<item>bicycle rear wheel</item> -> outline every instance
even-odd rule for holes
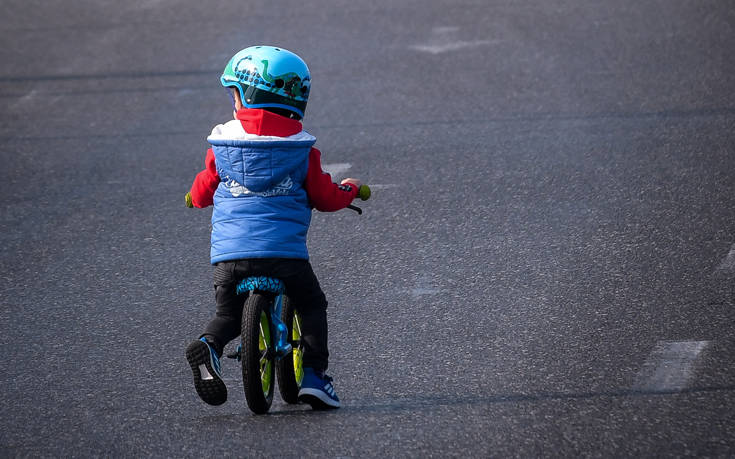
[[[248,406],[255,414],[263,414],[268,411],[272,403],[275,381],[274,369],[275,353],[273,342],[272,326],[270,316],[270,305],[273,298],[259,293],[251,292],[245,302],[242,318],[241,336],[242,346],[241,350],[243,385]]]
[[[284,294],[281,315],[281,319],[288,329],[289,341],[292,346],[292,352],[288,355],[279,360],[276,364],[276,372],[278,381],[279,391],[283,400],[288,403],[293,404],[298,403],[298,395],[303,377],[303,345],[301,341],[301,320],[299,315],[293,307],[287,296]]]

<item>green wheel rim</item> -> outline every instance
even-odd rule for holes
[[[273,379],[273,361],[268,357],[271,340],[268,318],[265,312],[261,312],[259,327],[260,329],[258,342],[259,350],[261,355],[260,360],[260,375],[263,394],[267,397],[269,395]]]
[[[293,358],[294,373],[297,384],[300,388],[304,375],[303,368],[303,352],[300,345],[293,348],[292,352]],[[292,342],[300,342],[301,336],[301,323],[300,316],[294,312],[292,330]]]

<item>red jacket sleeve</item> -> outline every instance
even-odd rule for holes
[[[207,152],[205,160],[205,169],[196,176],[190,191],[193,205],[198,208],[202,208],[213,205],[213,197],[219,183],[220,179],[216,171],[215,159],[213,151],[211,147]]]
[[[329,212],[340,210],[347,207],[357,195],[358,191],[357,187],[349,184],[341,185],[332,182],[331,176],[322,170],[320,158],[321,154],[318,149],[312,148],[309,155],[309,162],[306,180],[304,185],[310,201],[313,207],[320,211]]]

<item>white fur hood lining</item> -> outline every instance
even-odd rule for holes
[[[239,120],[232,120],[224,124],[220,124],[214,127],[211,134],[207,139],[209,141],[222,141],[233,140],[256,141],[316,141],[315,137],[303,130],[298,133],[288,137],[268,136],[263,136],[247,133]]]

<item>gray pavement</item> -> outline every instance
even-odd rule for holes
[[[735,9],[728,1],[461,1],[293,2],[33,2],[9,0],[0,7],[0,248],[0,341],[3,351],[0,449],[2,457],[33,456],[420,457],[735,456],[735,332],[735,158]],[[229,102],[218,82],[219,72],[233,52],[255,43],[277,44],[300,53],[310,65],[314,84],[305,122],[335,177],[358,176],[375,187],[362,217],[348,211],[314,216],[310,239],[312,262],[330,302],[330,370],[344,407],[326,414],[276,400],[269,416],[254,416],[246,409],[237,365],[224,362],[230,401],[215,409],[198,400],[183,351],[214,311],[209,261],[209,211],[183,208],[183,195],[202,166],[209,129],[231,117]]]

